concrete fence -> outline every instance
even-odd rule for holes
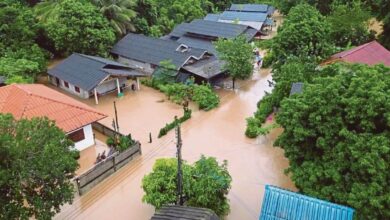
[[[81,195],[88,191],[102,181],[132,160],[137,156],[141,154],[141,147],[139,142],[136,142],[134,145],[122,152],[116,152],[97,164],[92,168],[79,176],[75,178],[79,194]]]

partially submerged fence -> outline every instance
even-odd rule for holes
[[[137,156],[141,154],[141,144],[137,141],[131,146],[127,149],[122,152],[116,152],[109,156],[105,159],[97,164],[92,168],[75,178],[79,194],[81,195],[88,191],[109,176],[125,165],[132,160]],[[102,124],[96,122],[92,124],[94,129],[109,137],[113,137],[115,134],[114,130]],[[118,135],[124,136],[122,133]]]
[[[79,176],[75,179],[78,189],[79,195],[81,195],[88,191],[109,176],[125,165],[132,160],[137,156],[141,154],[141,150],[140,143],[136,142],[134,145],[122,152],[116,152],[97,164],[92,168]]]

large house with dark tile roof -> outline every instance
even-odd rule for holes
[[[117,59],[121,63],[129,66],[135,69],[139,69],[151,75],[155,72],[160,65],[162,61],[170,61],[175,66],[176,76],[176,81],[184,81],[191,76],[195,78],[196,81],[208,81],[224,72],[222,69],[222,63],[211,53],[207,49],[191,47],[183,43],[173,41],[149,37],[139,34],[135,34],[129,33],[117,43],[114,46],[111,52]]]
[[[43,85],[37,84],[12,84],[0,88],[0,113],[11,113],[16,120],[23,119],[30,119],[34,117],[46,117],[54,121],[59,128],[62,129],[75,144],[75,148],[80,151],[92,146],[95,144],[92,128],[92,123],[107,117],[107,115],[101,113],[87,105]]]
[[[69,92],[82,98],[87,99],[94,96],[97,104],[98,102],[98,97],[112,91],[116,91],[120,93],[122,89],[129,86],[128,78],[134,79],[138,89],[139,89],[139,83],[138,78],[147,75],[139,70],[137,70],[126,65],[110,60],[98,57],[75,53],[74,53],[53,68],[48,70],[49,80],[51,83]]]

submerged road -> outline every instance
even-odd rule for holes
[[[294,186],[290,179],[283,172],[288,166],[288,161],[283,155],[283,150],[272,146],[275,139],[282,130],[276,129],[266,136],[255,139],[247,139],[244,134],[246,123],[245,118],[251,116],[256,109],[256,104],[266,92],[270,91],[267,80],[271,80],[270,70],[263,70],[259,73],[256,69],[251,80],[237,82],[240,88],[235,91],[217,91],[222,99],[219,107],[209,112],[199,111],[192,105],[193,117],[182,125],[182,132],[183,144],[182,153],[183,159],[191,163],[199,159],[201,154],[216,157],[219,161],[228,160],[228,168],[233,180],[229,195],[231,212],[226,219],[235,220],[258,219],[261,207],[265,184],[270,184],[294,190]],[[55,219],[150,219],[154,212],[154,208],[142,202],[143,191],[141,187],[142,177],[150,172],[156,159],[167,157],[175,157],[176,152],[174,130],[160,140],[156,138],[159,129],[172,120],[175,115],[182,115],[181,107],[167,101],[162,102],[164,95],[152,89],[143,87],[140,92],[127,94],[121,99],[117,99],[120,128],[123,133],[132,133],[133,137],[141,141],[143,154],[81,197],[77,196],[72,205],[65,205]],[[113,116],[112,101],[116,99],[112,96],[102,97],[98,106],[93,104],[93,99],[87,103],[111,116],[101,122],[110,126]],[[154,136],[152,144],[147,143],[150,131]]]

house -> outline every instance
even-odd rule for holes
[[[133,87],[139,88],[139,77],[146,76],[141,70],[137,70],[126,65],[110,60],[98,57],[75,53],[74,53],[53,68],[48,70],[49,81],[60,88],[81,98],[87,99],[94,96],[96,104],[98,104],[98,97],[112,91],[117,91],[119,93],[125,88],[129,86],[128,79],[131,78],[135,80],[136,84],[134,82]]]
[[[38,84],[12,84],[0,88],[0,113],[11,113],[16,120],[24,118],[29,119],[36,117],[45,117],[55,121],[56,125],[65,132],[70,139],[75,143],[75,148],[80,151],[88,148],[94,145],[95,143],[91,124],[106,117],[106,115],[95,110],[86,105],[48,87]]]
[[[170,61],[175,66],[174,75],[177,81],[185,81],[189,76],[193,76],[197,82],[202,81],[209,81],[213,78],[224,73],[221,67],[222,66],[221,61],[217,60],[214,55],[207,51],[206,49],[194,48],[180,42],[149,37],[139,34],[135,34],[129,33],[116,44],[114,46],[111,52],[117,59],[120,62],[133,68],[137,68],[141,69],[149,75],[155,74],[162,61]]]
[[[337,62],[358,63],[370,65],[383,64],[390,67],[390,51],[385,48],[380,44],[376,41],[373,41],[362,45],[336,54],[332,56],[326,61],[322,65],[330,64]]]
[[[6,79],[5,76],[0,76],[0,87],[3,86],[7,85],[5,83]]]
[[[192,207],[175,205],[172,205],[168,206],[164,206],[160,209],[156,211],[156,213],[152,216],[151,220],[167,220],[171,219],[172,220],[176,219],[195,220],[219,220],[219,218],[212,210],[204,208]]]
[[[265,188],[265,193],[259,220],[283,220],[287,219],[292,220],[312,219],[321,220],[353,220],[354,209],[344,206],[321,200],[301,194],[282,189],[274,186],[266,185]]]
[[[208,14],[204,19],[204,20],[221,22],[239,24],[248,26],[253,28],[259,31],[261,31],[265,25],[271,23],[272,25],[272,20],[267,17],[269,16],[265,13],[254,13],[250,12],[232,11],[225,11],[219,14]]]
[[[290,96],[294,95],[295,94],[300,94],[304,91],[303,90],[304,83],[300,82],[295,82],[297,83],[292,83],[291,89],[290,92]]]
[[[173,40],[179,43],[182,43],[194,48],[199,48],[204,49],[217,56],[217,53],[213,44],[213,42],[221,38],[226,39],[231,39],[242,35],[246,37],[248,42],[252,41],[260,32],[253,28],[246,25],[235,24],[204,20],[199,19],[195,19],[190,23],[184,23],[177,25],[171,33],[167,36],[165,36],[165,39]]]
[[[252,13],[265,13],[269,16],[272,16],[275,10],[276,9],[272,6],[264,4],[232,4],[230,8],[229,7],[229,11],[249,12]]]

